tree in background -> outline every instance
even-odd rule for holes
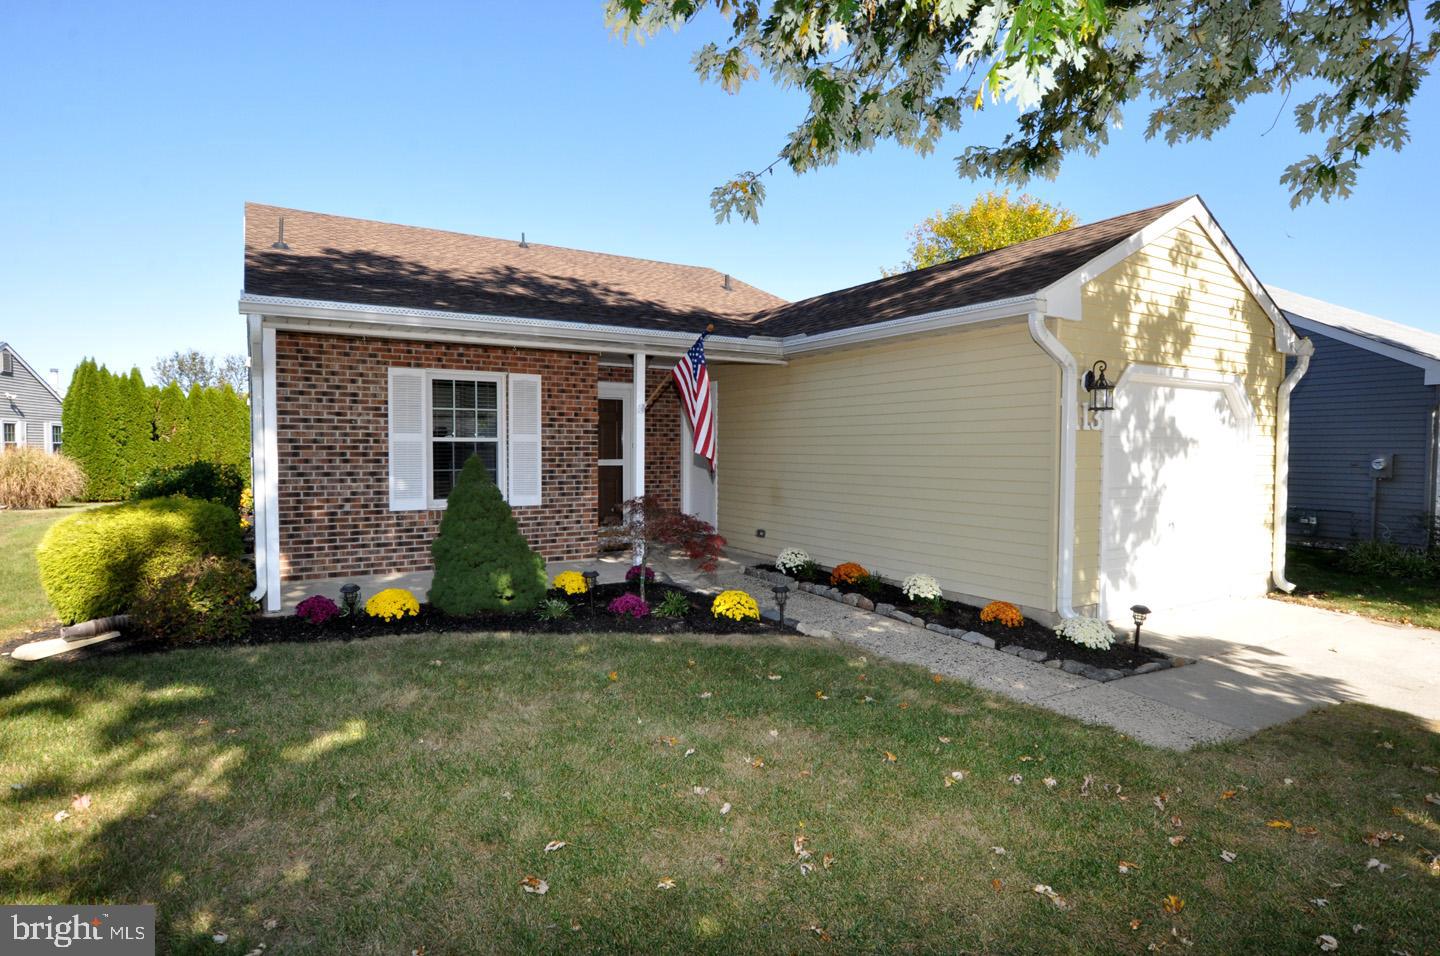
[[[910,233],[909,258],[893,270],[881,269],[884,274],[891,275],[929,267],[1063,231],[1077,225],[1077,217],[1067,209],[1024,195],[1012,200],[1007,193],[987,192],[967,206],[956,204],[923,220]]]
[[[157,360],[152,367],[154,383],[161,387],[173,383],[186,392],[196,385],[204,388],[217,387],[227,383],[235,391],[243,394],[248,388],[249,372],[245,357],[237,354],[229,354],[219,358],[213,357],[192,348],[187,350],[178,350]]]
[[[969,145],[955,161],[958,174],[1024,183],[1031,176],[1053,177],[1068,153],[1098,154],[1130,104],[1145,104],[1147,137],[1162,136],[1170,144],[1211,138],[1252,98],[1297,96],[1291,115],[1299,132],[1315,140],[1316,151],[1289,166],[1279,180],[1292,191],[1292,203],[1349,195],[1362,162],[1377,149],[1398,151],[1409,141],[1408,110],[1440,47],[1440,0],[1421,8],[1404,0],[1260,3],[1243,0],[928,0],[607,0],[607,20],[619,34],[641,38],[684,25],[713,9],[731,34],[722,44],[704,43],[691,60],[700,77],[734,93],[765,70],[776,85],[801,91],[808,101],[804,114],[768,167],[738,175],[712,191],[711,201],[717,220],[756,219],[766,191],[761,176],[782,163],[797,173],[837,163],[843,154],[864,152],[889,139],[925,155],[985,106],[1012,99],[1019,114],[1014,127],[997,145]]]
[[[79,364],[64,401],[62,419],[66,437],[66,452],[80,464],[87,474],[86,499],[113,500],[127,498],[152,472],[202,461],[235,467],[249,481],[249,410],[247,400],[226,383],[215,386],[192,385],[187,394],[173,378],[162,387],[148,386],[137,368],[121,376],[87,358]]]

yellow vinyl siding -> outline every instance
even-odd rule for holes
[[[1108,377],[1115,382],[1130,363],[1224,372],[1240,377],[1255,413],[1251,460],[1236,464],[1253,472],[1252,489],[1268,529],[1273,523],[1275,417],[1277,392],[1284,370],[1283,356],[1276,351],[1273,324],[1200,227],[1191,219],[1091,281],[1084,287],[1082,321],[1061,323],[1058,335],[1075,357],[1082,372],[1098,359],[1108,362]],[[1076,512],[1074,604],[1080,609],[1099,601],[1101,494],[1101,432],[1081,431],[1077,443]]]
[[[719,392],[719,530],[736,547],[772,555],[789,546],[802,547],[824,565],[853,560],[893,578],[916,572],[933,573],[947,590],[978,597],[1004,599],[1046,610],[1054,607],[1057,404],[1058,370],[1033,342],[1021,321],[792,359],[788,366],[721,366],[712,368]]]

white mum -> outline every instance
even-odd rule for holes
[[[1106,623],[1096,618],[1084,617],[1078,617],[1062,620],[1055,630],[1057,636],[1088,648],[1096,650],[1108,650],[1115,641],[1114,633]]]
[[[781,572],[792,575],[798,573],[811,563],[811,558],[806,552],[797,548],[787,548],[776,558],[775,565]]]
[[[913,574],[906,577],[902,583],[901,590],[907,597],[913,601],[937,599],[942,596],[941,587],[934,577],[926,574]]]

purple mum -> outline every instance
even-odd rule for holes
[[[622,616],[628,615],[638,619],[648,616],[650,612],[650,607],[644,600],[634,593],[626,593],[615,598],[608,604],[608,609],[611,613]]]
[[[296,608],[296,614],[314,625],[321,625],[338,616],[341,612],[338,606],[333,600],[321,595],[312,595],[298,604]]]
[[[640,577],[643,569],[644,577],[647,582],[655,581],[655,574],[653,569],[648,566],[634,565],[626,571],[625,580],[628,582],[634,581]]]

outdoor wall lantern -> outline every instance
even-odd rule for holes
[[[361,590],[357,584],[348,583],[340,588],[340,592],[342,599],[342,607],[345,615],[353,617],[358,613]]]
[[[1114,384],[1107,379],[1105,374],[1108,367],[1106,361],[1100,360],[1094,363],[1091,369],[1086,372],[1083,385],[1090,394],[1088,408],[1093,422],[1097,420],[1097,413],[1114,411]]]
[[[589,570],[581,572],[586,584],[586,591],[592,613],[594,610],[594,591],[597,585],[599,576],[597,571],[593,570]]]
[[[1134,637],[1134,648],[1137,652],[1140,648],[1140,641],[1141,627],[1151,612],[1147,606],[1137,604],[1131,607],[1132,615],[1135,626]]]
[[[779,623],[783,627],[785,619],[785,608],[790,588],[785,585],[776,585],[772,589],[776,599],[780,619]]]

